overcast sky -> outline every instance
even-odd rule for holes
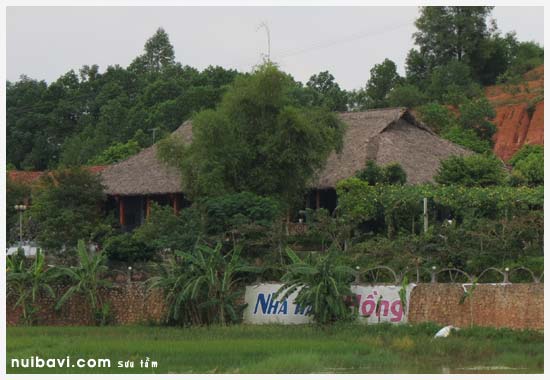
[[[330,71],[343,88],[350,89],[363,87],[369,77],[369,72],[373,65],[389,58],[396,62],[399,72],[404,74],[404,60],[409,49],[413,47],[411,36],[415,29],[413,23],[418,14],[417,7],[161,7],[8,7],[7,12],[7,79],[13,81],[23,74],[50,82],[71,69],[77,70],[83,65],[99,64],[101,72],[109,65],[119,64],[125,67],[142,52],[145,41],[161,26],[166,30],[174,47],[177,61],[201,69],[212,64],[247,72],[256,64],[261,62],[261,55],[267,53],[267,39],[264,29],[257,30],[259,24],[265,20],[271,31],[271,58],[298,80],[306,82],[311,75],[326,70]],[[533,40],[543,45],[543,7],[496,7],[492,14],[502,32],[516,30],[519,40]]]

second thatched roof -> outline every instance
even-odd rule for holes
[[[470,151],[439,137],[420,123],[406,108],[390,108],[356,112],[341,113],[340,117],[347,125],[341,154],[331,153],[325,167],[313,182],[312,188],[334,188],[338,181],[354,176],[356,172],[364,167],[367,160],[373,160],[382,165],[396,162],[400,164],[407,174],[407,183],[414,184],[432,182],[442,160],[453,155],[469,155]],[[129,158],[106,169],[101,173],[102,181],[106,188],[106,193],[112,195],[132,195],[178,193],[182,192],[182,179],[177,169],[169,166],[158,159],[156,144]],[[178,128],[173,134],[188,144],[192,139],[192,124],[188,121]]]

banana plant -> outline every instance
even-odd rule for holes
[[[60,298],[55,307],[58,310],[70,299],[77,294],[83,295],[89,304],[95,321],[99,324],[105,324],[107,315],[103,315],[105,310],[108,310],[102,299],[100,289],[111,286],[111,282],[103,278],[104,274],[107,272],[108,268],[105,264],[106,258],[103,252],[93,254],[88,251],[83,240],[78,241],[77,252],[79,259],[79,264],[75,267],[59,267],[59,275],[68,280],[71,285]]]
[[[45,257],[41,250],[39,250],[31,264],[27,266],[25,258],[20,253],[7,257],[6,267],[7,273],[7,294],[15,297],[17,302],[13,305],[14,309],[21,306],[23,322],[27,325],[33,325],[37,312],[40,310],[37,304],[38,297],[44,293],[55,299],[55,293],[51,285],[55,280],[58,275],[57,271],[52,268],[48,268],[46,264]]]
[[[243,305],[237,307],[237,302],[243,291],[239,285],[242,280],[240,274],[252,272],[260,272],[259,268],[248,265],[240,258],[241,249],[237,246],[224,255],[221,244],[217,244],[214,248],[204,245],[198,245],[193,252],[175,251],[175,258],[161,269],[161,275],[151,278],[149,288],[164,288],[165,298],[170,308],[171,319],[178,321],[187,307],[194,307],[203,312],[199,314],[201,322],[225,324],[238,321]]]
[[[282,278],[283,286],[276,292],[275,297],[281,295],[283,299],[297,291],[295,302],[308,311],[308,314],[312,316],[315,322],[323,325],[342,320],[349,320],[353,318],[357,308],[351,308],[346,299],[354,300],[354,295],[351,291],[351,284],[355,277],[355,272],[351,267],[340,264],[340,252],[332,248],[328,253],[320,253],[310,256],[308,260],[303,260],[291,249],[287,248],[286,252],[291,262]]]

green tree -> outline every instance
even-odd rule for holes
[[[382,108],[388,106],[388,95],[393,88],[400,83],[402,79],[397,72],[397,68],[395,63],[389,59],[385,59],[381,64],[377,64],[370,70],[370,78],[367,83],[365,90],[366,101],[365,108]]]
[[[77,246],[77,240],[93,241],[95,232],[102,226],[102,217],[101,204],[104,200],[103,188],[98,177],[85,169],[74,168],[51,172],[47,175],[42,176],[39,183],[33,191],[33,203],[31,209],[31,216],[37,225],[38,233],[37,238],[41,246],[48,250],[70,250]]]
[[[79,261],[78,267],[59,267],[59,271],[60,275],[69,281],[71,285],[59,299],[55,307],[58,310],[70,299],[77,294],[84,296],[88,303],[94,320],[99,326],[108,323],[109,314],[108,316],[109,307],[107,303],[104,303],[101,293],[101,289],[111,285],[109,281],[103,278],[108,269],[105,263],[106,256],[101,252],[94,254],[88,251],[83,240],[79,240],[77,250]]]
[[[152,128],[158,138],[173,131],[195,111],[213,108],[218,104],[229,83],[238,75],[237,71],[210,66],[202,71],[175,62],[173,49],[165,32],[160,30],[145,44],[144,53],[127,68],[116,65],[108,66],[105,72],[99,72],[98,65],[84,65],[78,72],[70,71],[49,84],[24,77],[15,83],[7,82],[7,138],[14,143],[8,144],[8,161],[20,169],[36,170],[55,169],[58,165],[67,166],[85,165],[115,144],[125,144],[134,138],[142,148],[152,144]]]
[[[435,100],[454,105],[459,105],[467,99],[475,97],[481,94],[480,86],[472,79],[470,67],[466,64],[457,60],[447,62],[449,63],[441,65],[433,69],[429,78],[429,83],[427,93]]]
[[[485,154],[476,154],[463,157],[458,156],[454,156],[442,161],[435,177],[436,182],[440,184],[447,185],[455,184],[469,187],[478,186],[482,187],[491,186],[502,185],[506,178],[506,171],[502,162],[496,156],[491,153]]]
[[[140,151],[140,146],[138,142],[132,139],[125,143],[115,143],[95,157],[88,162],[88,164],[93,165],[107,165],[116,163],[136,154]]]
[[[346,297],[352,300],[354,296],[351,290],[351,284],[354,279],[355,272],[349,267],[343,264],[341,256],[337,251],[331,250],[326,254],[318,254],[310,256],[308,260],[303,260],[288,247],[286,253],[292,262],[286,267],[286,272],[281,279],[283,286],[276,292],[275,296],[281,295],[283,299],[297,291],[295,303],[307,311],[307,315],[311,315],[316,323],[324,325],[340,321],[348,321],[354,318],[354,311],[345,301]]]
[[[405,67],[406,77],[407,81],[416,85],[423,91],[427,90],[428,79],[431,68],[426,57],[416,49],[410,49],[407,55],[405,63]]]
[[[220,105],[214,110],[199,112],[193,119],[193,139],[190,145],[184,146],[173,138],[162,143],[159,150],[161,158],[181,168],[184,190],[194,199],[203,196],[221,195],[226,193],[248,191],[259,195],[275,197],[290,205],[300,198],[314,174],[324,166],[329,154],[333,151],[341,149],[344,126],[335,115],[324,109],[299,107],[290,95],[292,88],[292,80],[273,65],[268,63],[256,69],[253,74],[236,78],[224,96]]]
[[[495,26],[487,24],[487,18],[490,14],[493,7],[487,6],[429,6],[420,8],[420,16],[414,23],[418,30],[413,35],[414,42],[419,48],[421,54],[428,63],[428,67],[433,68],[437,66],[444,65],[454,60],[471,65],[480,56],[481,50],[485,47],[484,43],[489,37]]]
[[[492,143],[492,136],[496,131],[496,127],[492,122],[488,121],[496,116],[494,108],[485,97],[480,97],[475,99],[465,101],[459,108],[459,122],[462,127],[467,130],[474,130],[479,137],[483,140]]]
[[[130,66],[130,69],[142,73],[157,73],[174,65],[175,63],[175,55],[173,47],[170,42],[169,37],[163,28],[158,28],[154,35],[148,39],[145,45],[143,54],[135,59]]]
[[[417,86],[410,84],[401,84],[403,85],[398,85],[391,90],[387,97],[388,105],[392,107],[404,107],[411,108],[419,106],[426,103],[428,98]]]
[[[310,77],[307,83],[307,88],[313,91],[313,100],[312,105],[324,107],[332,111],[338,111],[340,112],[347,111],[348,96],[346,91],[341,89],[339,85],[335,81],[334,76],[327,71],[323,71]]]
[[[506,71],[497,78],[497,81],[501,83],[506,83],[520,81],[525,73],[543,64],[544,62],[544,48],[535,42],[530,41],[526,42],[519,42],[514,38],[509,44],[509,64]]]

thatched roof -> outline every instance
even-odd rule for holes
[[[352,176],[365,166],[367,159],[372,159],[382,165],[395,162],[399,163],[407,173],[408,183],[415,184],[432,181],[441,160],[450,156],[470,154],[467,150],[439,137],[417,121],[411,113],[403,108],[390,108],[356,112],[341,113],[340,117],[348,125],[341,154],[332,153],[325,167],[311,187],[318,188],[333,188],[338,181]],[[102,178],[107,194],[118,195],[128,195],[174,193],[182,193],[181,176],[177,170],[160,161],[156,155],[157,146],[153,145],[134,156],[110,167],[102,172]],[[192,125],[188,120],[172,134],[182,138],[188,144],[192,139]]]
[[[8,178],[12,181],[22,184],[28,185],[32,185],[38,181],[43,175],[51,173],[50,171],[33,171],[11,170],[7,171]],[[103,165],[97,165],[95,166],[88,166],[82,167],[85,169],[94,174],[100,173],[109,166]]]
[[[178,193],[182,192],[182,181],[178,169],[170,166],[158,159],[157,154],[157,145],[152,145],[133,156],[119,163],[112,165],[101,173],[102,181],[105,187],[105,193],[112,195],[130,195],[153,194]],[[172,134],[181,138],[184,142],[189,143],[192,139],[192,127],[191,122],[187,121],[176,130]]]
[[[334,188],[338,181],[354,176],[356,172],[365,167],[366,160],[375,160],[380,166],[395,162],[400,164],[407,174],[407,183],[414,184],[432,182],[439,166],[440,161],[452,155],[466,155],[472,152],[442,138],[420,123],[406,108],[387,108],[358,112],[341,113],[340,117],[347,124],[348,128],[345,135],[343,148],[340,154],[333,153],[329,158],[325,167],[314,183],[314,188]]]

